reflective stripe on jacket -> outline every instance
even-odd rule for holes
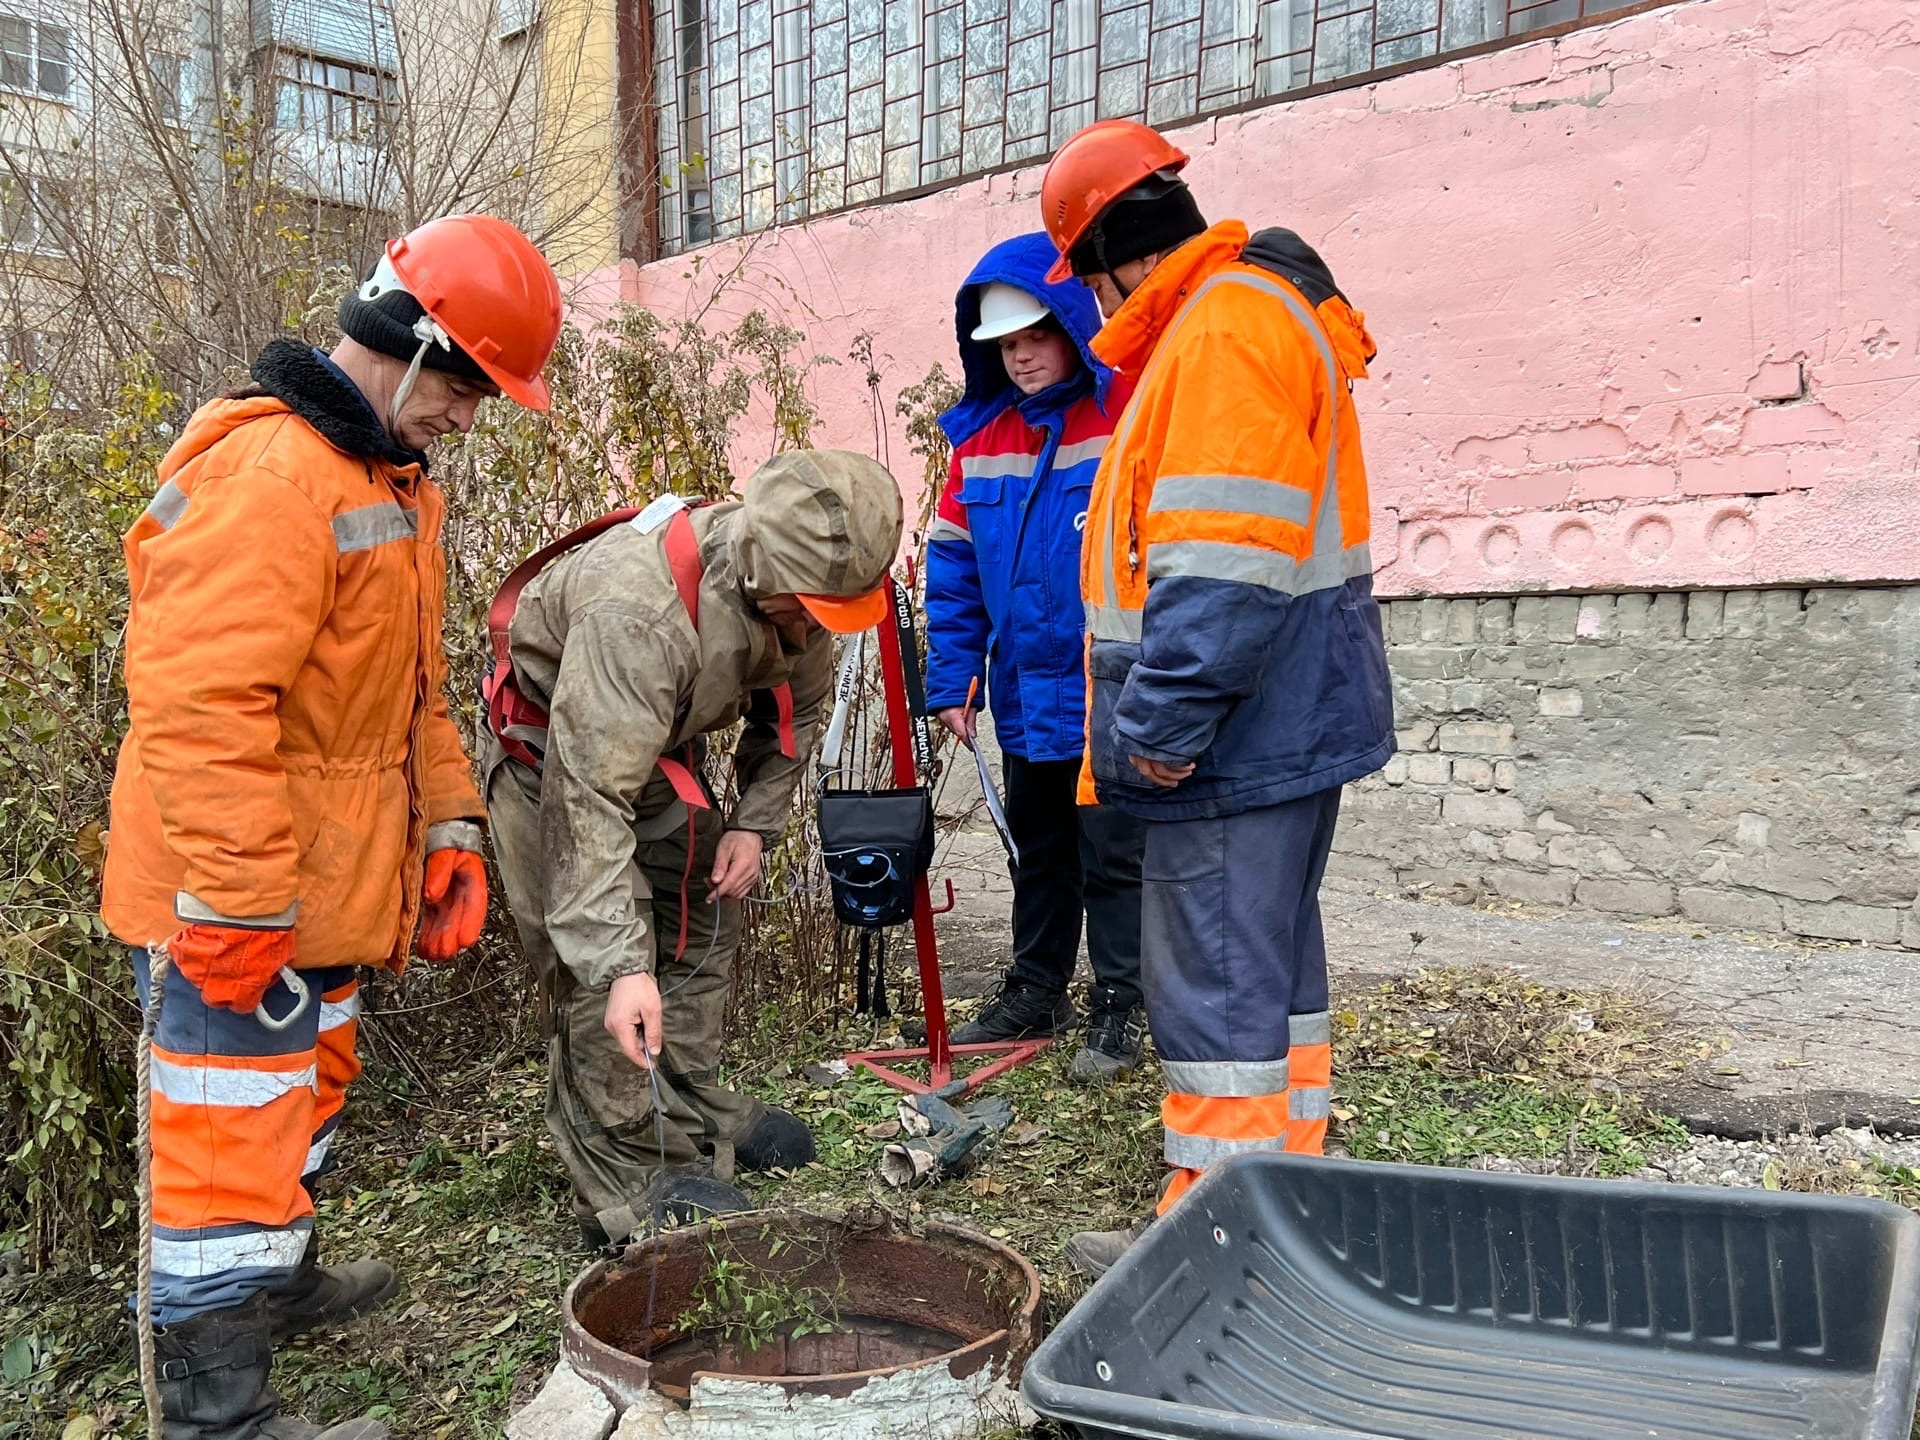
[[[1390,688],[1377,606],[1372,596],[1367,485],[1350,385],[1373,350],[1361,318],[1332,287],[1317,309],[1290,279],[1241,258],[1250,237],[1239,222],[1224,222],[1169,254],[1128,298],[1095,342],[1104,360],[1141,380],[1096,477],[1081,576],[1089,627],[1090,722],[1083,796],[1163,820],[1236,813],[1342,784],[1382,766],[1393,748]],[[1198,768],[1172,790],[1150,786],[1127,760],[1134,755]]]
[[[116,768],[102,914],[114,935],[135,946],[166,938],[177,929],[176,904],[183,895],[221,916],[295,922],[298,966],[403,966],[418,915],[428,825],[484,814],[465,753],[445,705],[442,624],[445,584],[441,491],[415,468],[351,455],[333,446],[277,397],[219,400],[199,410],[159,469],[160,490],[124,542],[132,595],[125,656],[131,726]]]

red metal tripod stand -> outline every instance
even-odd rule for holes
[[[946,902],[938,911],[932,906],[928,879],[924,875],[916,879],[913,924],[927,1034],[925,1047],[847,1053],[847,1064],[864,1068],[890,1085],[913,1094],[941,1089],[954,1081],[953,1058],[999,1056],[960,1078],[964,1092],[1035,1058],[1050,1042],[1046,1039],[955,1046],[950,1044],[933,917],[954,907],[952,882],[946,881]],[[882,676],[896,786],[906,788],[919,783],[914,754],[915,724],[907,699],[901,633],[912,634],[907,590],[896,582],[889,582],[898,620],[878,626]],[[895,1063],[918,1060],[930,1061],[930,1079],[923,1081],[892,1068]]]

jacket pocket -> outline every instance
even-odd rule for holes
[[[1114,716],[1128,677],[1141,652],[1138,645],[1116,642],[1096,642],[1090,647],[1088,669],[1091,681],[1089,737],[1089,759],[1096,781],[1140,789],[1151,788],[1145,778],[1132,766],[1114,729]]]
[[[1004,477],[997,476],[970,476],[963,479],[957,498],[968,513],[968,525],[977,561],[997,563],[1002,559],[1008,543]]]

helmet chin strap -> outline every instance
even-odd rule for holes
[[[402,409],[414,388],[424,361],[431,347],[437,343],[443,351],[452,352],[452,338],[428,315],[424,314],[413,324],[412,333],[420,343],[389,404],[386,423],[389,433],[397,436],[397,426]],[[359,288],[359,298],[371,302],[392,291],[406,291],[389,257],[383,254],[368,280]]]
[[[444,350],[451,351],[451,338],[428,316],[423,315],[413,326],[413,333],[421,342],[391,399],[386,420],[388,431],[397,438],[397,427],[401,412],[416,383],[424,361],[431,347],[436,343]]]

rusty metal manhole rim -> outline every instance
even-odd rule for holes
[[[957,1361],[978,1356],[978,1362],[956,1372],[971,1375],[991,1360],[994,1350],[1010,1346],[1015,1328],[1023,1323],[1031,1338],[1042,1294],[1040,1276],[1030,1260],[1006,1243],[965,1227],[940,1221],[927,1221],[923,1231],[916,1231],[889,1215],[894,1235],[917,1239],[938,1236],[977,1246],[1013,1263],[1026,1282],[1026,1294],[1010,1323],[953,1350],[898,1365],[820,1375],[761,1375],[709,1370],[695,1371],[693,1376],[778,1386],[797,1394],[821,1394],[839,1398],[878,1378],[909,1373],[936,1365],[954,1369]],[[648,1378],[640,1387],[665,1395],[652,1381],[652,1361],[610,1345],[588,1331],[577,1319],[575,1302],[582,1288],[603,1278],[614,1265],[626,1263],[622,1259],[600,1258],[575,1277],[564,1293],[562,1308],[562,1355],[577,1347],[611,1378],[620,1371],[644,1365]],[[666,1232],[662,1244],[681,1237],[706,1236],[742,1229],[764,1227],[770,1219],[787,1216],[845,1228],[847,1215],[784,1208],[748,1212]]]

